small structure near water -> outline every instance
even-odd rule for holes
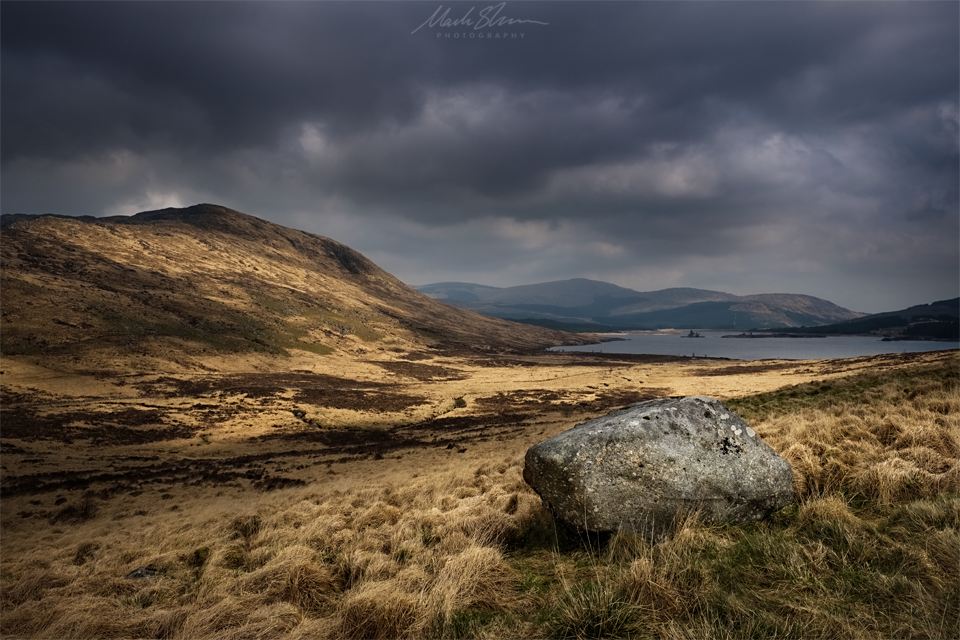
[[[557,520],[580,531],[599,532],[633,531],[654,542],[667,535],[677,514],[697,512],[706,522],[742,522],[760,519],[793,502],[793,468],[756,434],[742,419],[717,399],[700,396],[651,400],[588,421],[530,448],[526,454],[523,478],[537,492]]]

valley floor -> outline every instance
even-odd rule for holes
[[[454,352],[377,352],[355,359],[301,355],[218,358],[163,367],[150,360],[97,363],[66,372],[39,358],[7,357],[2,362],[0,561],[0,632],[5,637],[85,638],[102,637],[545,637],[864,636],[957,636],[957,535],[958,445],[957,351],[944,351],[838,360],[749,362],[671,357],[556,353],[481,356]],[[722,529],[681,521],[671,542],[653,546],[623,537],[586,547],[557,530],[538,498],[521,479],[525,449],[586,419],[649,397],[707,394],[730,402],[797,470],[798,504],[761,526]],[[758,609],[746,591],[721,602],[725,581],[761,558],[788,567],[736,578],[777,594],[772,610]],[[852,557],[874,568],[874,600],[860,592],[833,597]],[[889,601],[906,598],[917,615],[891,613]],[[902,567],[888,550],[861,559],[871,544],[897,550]]]

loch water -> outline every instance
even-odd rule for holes
[[[617,338],[611,341],[592,345],[553,347],[550,351],[571,351],[728,358],[746,360],[781,359],[795,360],[845,358],[876,355],[936,351],[960,348],[960,342],[938,341],[885,341],[876,337],[856,336],[733,338],[724,338],[725,335],[736,335],[729,331],[700,331],[701,337],[688,337],[682,333],[604,334],[601,338]]]

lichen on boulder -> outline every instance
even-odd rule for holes
[[[590,420],[528,449],[525,459],[524,480],[537,492],[557,521],[583,531],[600,532],[631,531],[654,541],[665,537],[678,513],[696,513],[707,523],[755,521],[793,502],[792,467],[756,434],[754,430],[719,400],[699,396],[651,400]]]

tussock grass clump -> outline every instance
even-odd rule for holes
[[[634,609],[621,587],[607,582],[598,581],[582,583],[573,588],[567,587],[564,596],[556,610],[554,619],[549,627],[549,637],[574,638],[581,640],[596,638],[620,638],[634,635],[637,617]]]
[[[237,516],[231,524],[231,528],[236,536],[248,541],[256,535],[260,531],[262,524],[261,517],[255,514],[251,515]]]
[[[109,500],[90,497],[91,517],[80,517],[83,499],[53,525],[38,519],[7,519],[0,577],[0,632],[6,637],[136,638],[415,638],[516,637],[767,638],[960,637],[960,495],[957,481],[958,429],[957,369],[937,367],[812,383],[730,402],[767,441],[794,464],[799,500],[765,521],[735,526],[706,525],[692,513],[675,520],[671,536],[656,545],[625,532],[606,537],[584,536],[559,526],[522,478],[523,451],[471,461],[454,470],[423,471],[372,482],[360,473],[357,480],[281,489],[266,495],[249,491],[187,503],[174,517],[111,521]],[[127,577],[139,566],[156,570],[144,579]]]
[[[263,567],[241,577],[234,585],[237,594],[259,594],[271,601],[279,601],[292,604],[304,611],[319,611],[328,600],[329,596],[339,590],[341,580],[332,569],[318,562],[317,554],[314,550],[301,546],[292,546],[284,549]]]
[[[4,604],[19,605],[29,601],[40,601],[45,595],[48,590],[64,587],[72,582],[73,576],[55,569],[27,570],[12,586],[3,589],[3,598]]]
[[[384,582],[368,583],[350,591],[339,604],[336,610],[332,632],[333,637],[382,639],[423,637],[426,633],[430,616],[424,602],[414,595],[398,589],[394,585]]]
[[[702,565],[689,562],[691,553],[700,554],[699,544],[691,546],[691,541],[675,537],[666,544],[649,547],[639,540],[635,559],[629,565],[622,578],[622,584],[631,601],[643,609],[647,617],[664,624],[672,618],[679,615],[692,616],[704,609],[706,596],[711,586],[710,576]]]
[[[64,522],[84,522],[97,516],[98,510],[98,506],[95,494],[90,491],[86,491],[79,499],[76,503],[67,504],[57,511],[50,519],[50,524],[56,524]]]
[[[504,560],[500,552],[493,548],[473,545],[454,556],[447,558],[432,584],[427,598],[439,617],[436,624],[443,637],[449,634],[455,622],[455,617],[459,612],[478,610],[500,612],[509,612],[517,606],[515,571]]]

